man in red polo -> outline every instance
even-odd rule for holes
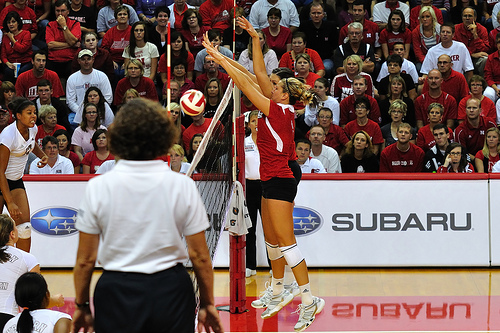
[[[218,65],[212,60],[207,60],[207,57],[205,57],[204,62],[204,68],[205,72],[197,77],[195,81],[195,88],[203,92],[205,88],[205,86],[209,79],[214,78],[218,78],[221,84],[223,91],[225,91],[230,81],[230,79],[228,75],[218,70]]]

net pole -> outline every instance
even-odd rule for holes
[[[246,236],[230,236],[230,313],[236,314],[246,312],[246,279],[245,275],[246,267]],[[239,103],[239,95],[236,91],[240,92],[233,83],[233,108],[232,117],[233,121],[232,136],[233,157],[232,179],[234,184],[237,178],[237,166],[236,161],[238,149],[238,140],[236,140],[237,128],[237,123],[236,119],[240,112]],[[235,60],[236,46],[236,0],[233,0],[233,18],[232,22],[233,28],[233,39],[232,43],[233,53],[233,60]]]
[[[170,110],[171,96],[170,92],[171,86],[170,88],[171,72],[171,26],[170,19],[167,24],[167,55],[166,53],[167,59],[167,109],[170,114]]]

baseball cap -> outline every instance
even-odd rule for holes
[[[86,55],[92,57],[93,57],[93,54],[91,50],[87,49],[82,49],[78,54],[78,58],[80,58]]]

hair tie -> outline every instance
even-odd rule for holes
[[[23,310],[29,310],[29,308],[27,307],[23,307]]]

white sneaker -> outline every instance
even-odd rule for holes
[[[256,270],[251,270],[253,269],[246,268],[246,276],[247,278],[252,276],[255,275],[256,275]]]
[[[277,314],[281,309],[292,301],[294,297],[293,296],[288,290],[284,289],[279,295],[274,295],[271,300],[266,309],[261,315],[261,319],[266,319],[271,317]]]
[[[270,302],[273,294],[273,290],[268,281],[265,285],[266,289],[263,293],[262,291],[259,299],[255,300],[250,305],[254,308],[266,308]]]
[[[289,285],[285,285],[284,288],[288,290],[294,297],[300,294],[300,289],[297,283],[297,282],[294,281],[293,283]]]
[[[315,319],[315,315],[321,312],[325,305],[325,301],[321,298],[317,297],[313,297],[313,303],[307,306],[305,306],[302,304],[299,305],[298,311],[300,311],[299,315],[299,319],[297,323],[294,327],[295,332],[300,332],[304,330],[309,326],[310,326]]]

